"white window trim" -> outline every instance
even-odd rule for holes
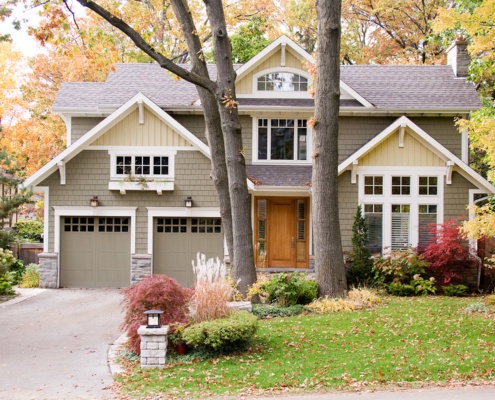
[[[308,126],[306,127],[307,131],[307,160],[269,160],[271,159],[261,160],[258,159],[258,121],[261,119],[268,119],[269,121],[273,119],[283,119],[306,120],[309,122],[309,117],[293,117],[276,116],[272,117],[253,117],[252,128],[252,164],[289,165],[312,165],[311,155],[313,154],[313,146],[312,139],[313,135],[312,128]],[[270,153],[270,137],[268,137],[267,153]],[[297,142],[297,138],[294,136],[294,146]]]
[[[152,175],[154,174],[144,175],[141,174],[137,176],[143,176],[152,180],[173,180],[175,175],[175,156],[177,152],[173,150],[157,150],[156,148],[146,149],[140,149],[136,150],[128,148],[116,148],[108,151],[110,158],[110,181],[120,181],[128,176],[127,174],[119,175],[116,174],[116,159],[118,156],[127,157],[134,157],[147,156],[151,157],[155,156],[160,157],[169,157],[168,174],[166,175]]]
[[[255,96],[261,98],[294,98],[311,99],[312,97],[308,91],[259,91],[257,83],[258,83],[258,78],[265,75],[278,72],[283,73],[290,73],[300,75],[308,80],[308,88],[312,86],[313,83],[311,75],[307,72],[303,70],[290,67],[276,67],[263,70],[253,75],[252,82],[252,94],[248,95],[238,95],[239,98],[246,97],[251,97]]]
[[[383,221],[382,244],[382,251],[391,248],[392,235],[391,228],[392,215],[391,206],[394,204],[405,204],[410,205],[410,230],[409,235],[412,247],[417,247],[419,242],[419,205],[437,205],[437,224],[443,223],[444,217],[444,200],[445,168],[441,167],[411,167],[402,169],[395,167],[357,167],[358,181],[358,188],[359,204],[379,204],[383,205]],[[392,184],[391,186],[392,176],[411,176],[411,195],[391,195]],[[383,195],[364,195],[364,176],[383,176]],[[437,195],[419,195],[419,176],[434,176],[438,178],[438,190]]]

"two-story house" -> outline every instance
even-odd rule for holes
[[[192,263],[198,252],[223,259],[226,253],[216,193],[210,178],[210,151],[206,144],[202,109],[194,86],[182,80],[176,80],[156,64],[118,64],[103,83],[64,83],[52,109],[61,115],[67,126],[67,149],[29,178],[24,184],[45,194],[45,245],[40,258],[42,287],[125,287],[149,274],[166,273],[188,287],[193,284]],[[465,42],[457,42],[448,51],[449,65],[438,66],[396,65],[366,65],[342,66],[341,75],[339,195],[343,250],[351,248],[351,229],[357,206],[361,204],[371,232],[370,246],[377,251],[415,246],[428,240],[427,225],[458,217],[468,218],[467,206],[473,202],[477,194],[495,193],[495,187],[468,166],[468,133],[459,133],[455,125],[456,118],[467,116],[480,105],[474,86],[465,80],[468,62]],[[312,131],[308,121],[313,114],[314,101],[308,93],[312,78],[304,65],[315,62],[312,57],[287,37],[282,36],[237,70],[236,87],[243,130],[248,181],[252,204],[252,218],[257,268],[305,270],[312,267],[311,191]],[[210,73],[215,77],[216,71],[213,64]]]

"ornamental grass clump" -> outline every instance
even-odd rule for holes
[[[124,298],[122,302],[125,315],[121,328],[126,330],[128,338],[128,346],[129,350],[136,354],[140,355],[140,337],[137,332],[140,325],[146,324],[146,318],[144,312],[148,310],[155,309],[164,311],[160,318],[161,325],[169,325],[173,323],[185,323],[189,320],[187,314],[188,310],[187,306],[193,295],[193,290],[181,286],[176,280],[165,275],[155,274],[157,275],[148,276],[136,285],[123,289]]]
[[[195,285],[194,296],[191,305],[195,322],[211,321],[215,319],[228,317],[231,312],[227,304],[232,294],[232,289],[231,285],[227,279],[227,272],[225,264],[221,263],[219,258],[206,260],[205,254],[197,253],[197,263],[192,262],[193,271],[195,276]]]
[[[39,287],[39,265],[37,264],[32,263],[32,264],[27,265],[23,274],[21,280],[19,284],[19,287],[24,288],[34,288]]]
[[[362,288],[363,289],[354,289],[349,292],[347,298],[329,298],[327,297],[315,300],[305,307],[308,310],[319,314],[338,313],[349,312],[372,307],[381,303],[381,299],[376,293],[371,290]]]

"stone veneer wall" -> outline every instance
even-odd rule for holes
[[[59,272],[58,263],[58,253],[41,253],[38,255],[39,259],[39,270],[40,282],[39,284],[41,288],[58,288],[58,270]]]
[[[152,256],[148,254],[133,254],[131,258],[131,285],[138,283],[147,276],[152,274]]]

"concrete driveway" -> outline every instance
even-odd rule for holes
[[[18,400],[101,399],[111,399],[115,396],[110,388],[113,382],[107,362],[107,355],[110,344],[121,334],[118,328],[123,319],[120,303],[123,297],[114,289],[57,289],[43,291],[37,295],[18,302],[14,301],[0,304],[0,399]]]

